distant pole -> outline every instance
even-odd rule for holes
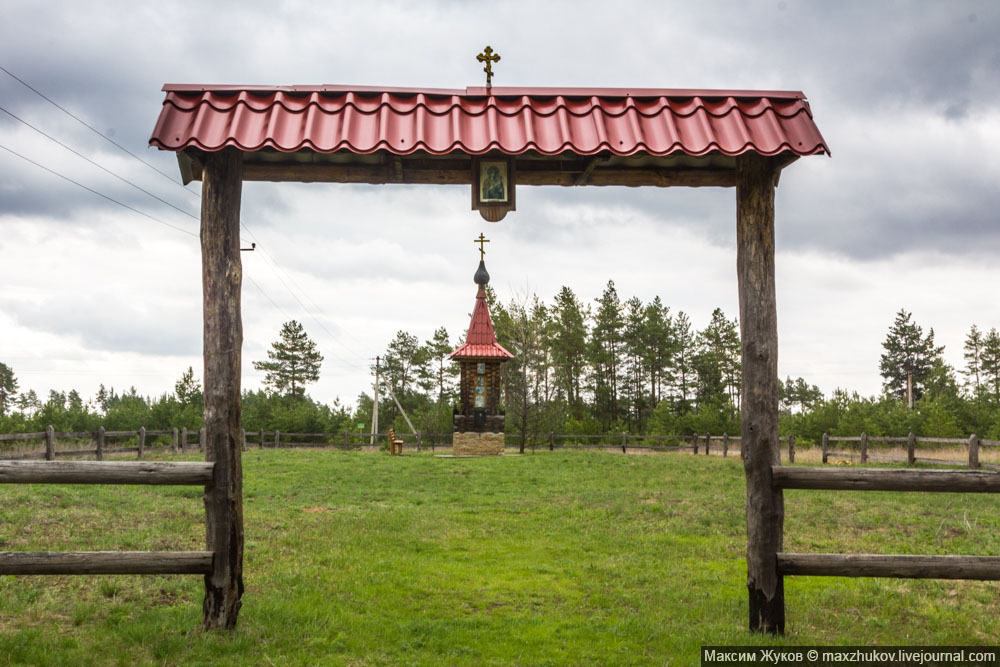
[[[378,432],[378,407],[379,391],[380,357],[376,356],[376,368],[373,398],[373,413],[371,434],[369,446],[373,446],[375,437]]]
[[[908,371],[907,374],[907,387],[906,385],[907,403],[908,409],[912,410],[913,406],[913,395],[912,376],[912,372]]]

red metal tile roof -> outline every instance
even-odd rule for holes
[[[830,154],[803,93],[795,91],[742,91],[551,88],[493,88],[490,96],[483,87],[458,90],[320,86],[281,87],[165,85],[166,99],[149,144],[174,152],[192,147],[212,152],[231,145],[246,151],[264,150],[370,153],[381,149],[401,156],[420,150],[437,155],[452,153],[481,154],[494,150],[513,155],[531,151],[551,155],[567,152],[588,155],[604,151],[623,156],[684,154],[698,156],[716,152],[731,156],[751,151],[770,156],[786,151],[796,155]]]
[[[494,328],[486,301],[485,290],[481,288],[477,293],[476,302],[472,316],[466,342],[449,355],[451,359],[460,360],[478,359],[505,360],[515,358],[512,354],[497,342]]]

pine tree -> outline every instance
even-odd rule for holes
[[[189,367],[175,384],[175,395],[179,403],[183,406],[201,406],[203,399],[203,395],[200,383],[194,380],[193,367]]]
[[[12,405],[18,390],[18,382],[12,369],[4,363],[0,362],[0,416],[6,414],[7,409]]]
[[[966,338],[963,348],[963,356],[966,362],[966,366],[963,374],[966,378],[965,386],[969,388],[974,396],[979,391],[981,384],[981,379],[980,375],[981,367],[981,359],[984,341],[982,333],[978,330],[977,326],[973,324]]]
[[[1000,403],[1000,335],[994,327],[984,338],[980,360],[981,366],[980,370],[984,386],[988,387],[995,403]]]
[[[570,288],[563,286],[555,298],[549,325],[548,336],[551,352],[555,386],[558,393],[564,396],[575,418],[582,418],[582,387],[587,365],[587,321],[589,313],[578,300],[576,296]]]
[[[902,400],[910,398],[914,401],[918,400],[924,391],[924,383],[936,359],[940,357],[945,347],[935,347],[933,328],[924,338],[922,328],[910,319],[912,314],[901,308],[882,345],[886,352],[880,356],[880,372],[884,380],[883,385],[887,392]],[[912,394],[907,396],[908,377],[911,383]]]
[[[311,340],[297,321],[292,320],[283,324],[280,334],[281,340],[272,343],[272,350],[268,350],[269,361],[254,361],[253,368],[267,372],[263,383],[275,392],[286,396],[300,398],[305,396],[305,384],[319,380],[319,370],[324,357],[316,350],[316,344]]]
[[[623,351],[623,342],[622,333],[624,326],[622,307],[613,281],[609,281],[602,296],[594,301],[598,304],[594,319],[594,325],[591,336],[590,351],[594,382],[595,404],[597,414],[606,429],[619,419],[619,386],[621,378],[621,366]]]
[[[645,350],[644,364],[649,375],[651,404],[654,409],[662,399],[663,386],[677,350],[677,342],[673,320],[669,312],[669,307],[664,306],[658,295],[644,308],[644,319],[643,342]]]
[[[676,336],[676,349],[675,362],[670,372],[670,378],[675,389],[675,397],[678,413],[682,414],[687,412],[694,395],[694,389],[696,377],[693,364],[693,359],[697,349],[695,340],[688,315],[681,310],[674,321],[674,329]]]
[[[424,347],[426,351],[424,355],[425,366],[421,373],[422,377],[426,379],[430,385],[437,389],[438,401],[443,403],[454,393],[455,385],[460,369],[458,365],[449,361],[449,355],[455,348],[449,339],[446,327],[440,327],[435,331],[431,340],[426,341]]]

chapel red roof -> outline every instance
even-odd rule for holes
[[[450,354],[449,358],[457,360],[468,360],[477,359],[506,361],[515,357],[497,342],[494,326],[492,322],[486,300],[485,290],[480,288],[477,294],[476,301],[465,343]]]
[[[212,152],[231,145],[245,151],[274,150],[287,153],[307,149],[321,153],[347,152],[365,154],[381,150],[400,156],[422,151],[438,156],[456,152],[476,155],[495,150],[514,156],[533,151],[547,156],[570,152],[586,156],[604,152],[620,156],[643,154],[656,156],[759,153],[764,155],[789,154],[796,156],[830,154],[803,93],[796,91],[747,91],[648,89],[532,88],[470,88],[459,90],[325,86],[276,87],[168,85],[161,113],[149,143],[165,150],[180,151],[190,147]]]

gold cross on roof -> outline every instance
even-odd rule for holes
[[[485,238],[483,233],[481,233],[478,239],[474,239],[474,243],[478,243],[480,246],[481,257],[481,261],[484,261],[485,254],[484,245],[487,242],[491,242]]]
[[[477,61],[486,63],[483,70],[487,76],[486,88],[490,89],[492,85],[491,83],[493,74],[492,67],[492,63],[500,61],[500,55],[494,53],[492,48],[488,44],[483,53],[477,55]]]

